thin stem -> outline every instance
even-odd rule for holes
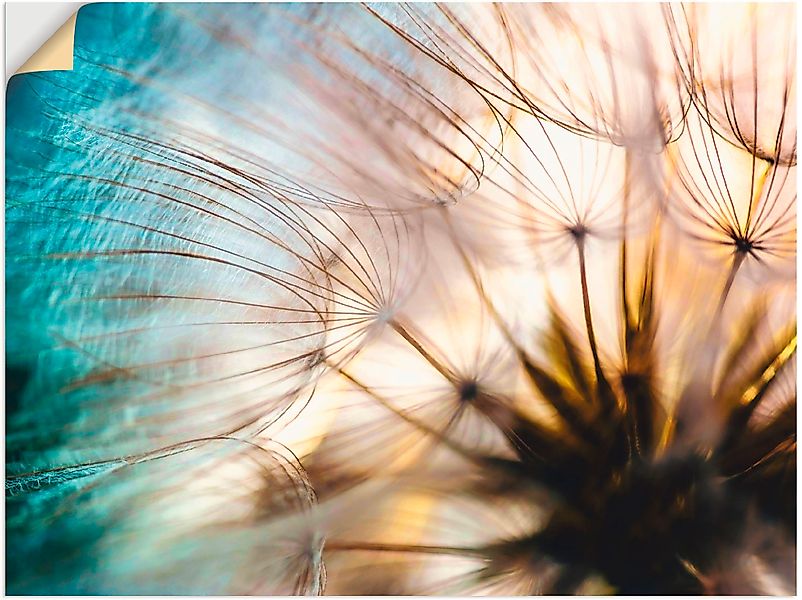
[[[382,397],[365,384],[349,373],[341,367],[333,366],[334,370],[353,385],[367,394],[382,406],[406,422],[424,432],[435,437],[440,442],[450,449],[466,459],[479,463],[483,462],[477,456],[446,437],[444,433],[438,431],[421,421],[410,416],[407,412],[396,407]]]
[[[409,330],[396,320],[392,320],[388,322],[394,331],[395,331],[406,341],[433,367],[449,382],[454,382],[454,377],[450,370],[425,349],[419,341],[411,334]]]
[[[415,553],[466,556],[483,556],[480,550],[468,548],[447,546],[437,546],[406,544],[373,543],[361,542],[327,542],[324,548],[325,550],[346,551],[362,550],[369,551]]]
[[[730,292],[736,276],[742,264],[746,257],[746,252],[740,251],[736,251],[733,255],[733,259],[727,279],[721,293],[718,305],[715,314],[713,325],[716,326],[720,320],[723,310],[725,304]]]
[[[516,350],[516,355],[521,361],[524,367],[527,361],[525,352],[516,341],[505,321],[490,298],[485,289],[480,277],[463,248],[454,229],[453,225],[446,209],[442,209],[441,213],[449,229],[450,236],[460,257],[463,265],[469,275],[474,286],[483,304],[487,309],[495,324],[497,325],[505,339]]]
[[[586,265],[584,245],[584,237],[579,235],[576,239],[576,243],[579,259],[580,280],[582,292],[583,309],[589,344],[593,358],[595,371],[597,380],[597,385],[601,383],[603,376],[598,350],[596,338],[593,326],[586,269]]]
[[[627,243],[628,213],[630,189],[630,163],[631,159],[629,150],[627,150],[625,155],[624,174],[623,204],[620,260],[621,280],[621,288],[622,308],[624,316],[625,330],[625,338],[626,336],[630,321],[630,315],[628,299],[627,264]]]

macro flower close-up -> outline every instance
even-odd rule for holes
[[[125,3],[83,5],[75,21],[72,69],[18,73],[7,83],[5,213],[6,355],[6,592],[15,595],[794,595],[796,591],[796,8],[794,4],[366,3]]]

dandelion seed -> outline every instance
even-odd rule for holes
[[[795,63],[796,47],[794,6],[780,4],[746,5],[724,11],[720,7],[697,5],[665,6],[663,10],[680,71],[703,119],[727,140],[763,160],[788,166],[796,164],[796,82]]]
[[[683,230],[715,256],[729,255],[731,276],[726,285],[728,289],[742,264],[749,266],[752,275],[761,275],[760,271],[782,277],[791,266],[795,253],[796,226],[795,217],[796,190],[793,181],[795,170],[789,167],[764,161],[734,148],[719,138],[699,114],[689,115],[686,135],[668,150],[673,174],[673,197],[668,207],[669,214],[676,218]]]

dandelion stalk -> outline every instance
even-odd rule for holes
[[[593,357],[594,369],[596,375],[597,385],[600,385],[604,378],[603,372],[593,325],[591,308],[589,287],[587,278],[585,252],[585,232],[579,232],[575,234],[576,238],[576,244],[579,261],[579,270],[582,299],[584,318],[587,334],[589,346]]]
[[[481,551],[475,549],[445,546],[432,546],[405,544],[389,544],[330,541],[326,543],[325,549],[331,551],[351,551],[394,552],[420,554],[429,554],[463,556],[482,556]]]
[[[628,219],[630,199],[631,173],[631,151],[627,149],[624,165],[624,187],[622,195],[622,212],[620,261],[622,310],[624,318],[624,327],[625,331],[629,328],[630,318],[630,314],[628,292],[627,249],[628,227]]]
[[[715,317],[713,321],[713,325],[719,322],[721,318],[725,304],[731,290],[737,274],[743,263],[746,257],[746,252],[739,250],[733,253],[732,258],[727,277],[723,286],[715,312]]]

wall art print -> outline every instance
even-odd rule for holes
[[[796,9],[794,4],[196,4],[112,3],[85,5],[75,20],[73,69],[16,74],[8,83],[6,134],[6,589],[9,594],[374,595],[702,594],[793,595],[796,589]]]

